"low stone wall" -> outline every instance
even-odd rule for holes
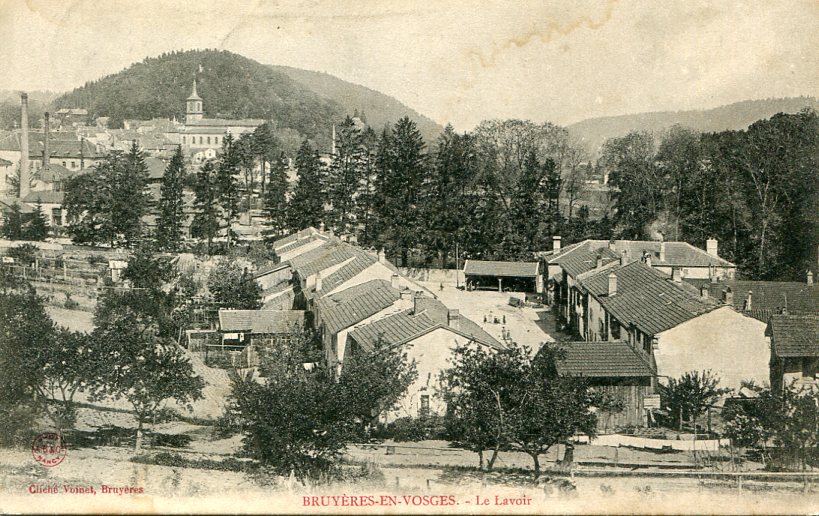
[[[463,271],[454,269],[422,268],[409,268],[403,267],[398,270],[405,277],[418,281],[440,282],[456,284],[456,277],[462,285],[465,281]]]

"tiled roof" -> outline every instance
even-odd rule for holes
[[[322,280],[322,288],[321,292],[330,292],[342,285],[377,262],[377,259],[358,248],[353,248],[354,252],[355,258]],[[388,264],[384,264],[394,271],[396,269]]]
[[[205,127],[212,126],[219,127],[223,126],[226,127],[230,126],[251,127],[256,127],[261,125],[266,121],[262,119],[231,119],[209,118],[202,118],[202,119],[186,122],[186,127]]]
[[[14,164],[10,161],[0,158],[0,166],[5,167],[7,167],[12,165]]]
[[[89,141],[77,139],[77,134],[73,132],[63,133],[56,132],[50,133],[49,142],[49,153],[52,158],[74,158],[79,159],[81,155],[85,158],[92,159],[97,157],[96,148]],[[37,159],[43,156],[43,143],[44,137],[43,133],[29,132],[29,159]],[[0,140],[0,151],[12,151],[19,152],[21,135],[19,132],[12,132]]]
[[[584,252],[572,253],[559,265],[570,275],[575,278],[584,273],[591,271],[597,267],[597,258],[601,257],[603,266],[613,262],[618,261],[620,257],[613,251],[607,248],[597,250]]]
[[[356,257],[359,254],[356,248],[348,244],[339,241],[337,245],[330,245],[320,246],[318,249],[323,251],[317,258],[305,263],[299,260],[297,255],[290,263],[299,264],[294,266],[295,271],[303,278],[310,276],[328,268],[338,265]]]
[[[362,351],[369,352],[374,350],[379,340],[386,345],[394,346],[406,343],[437,328],[439,324],[433,321],[425,314],[413,315],[413,310],[409,309],[354,329],[349,335],[361,346]]]
[[[290,252],[300,247],[315,241],[318,240],[322,240],[325,242],[330,240],[329,237],[320,233],[310,235],[301,239],[279,247],[274,250],[279,255]]]
[[[655,335],[712,310],[720,305],[712,299],[702,299],[693,286],[674,282],[669,276],[639,261],[600,272],[582,280],[580,284],[609,312],[623,325],[633,324],[641,331],[648,335]],[[615,295],[608,297],[608,275],[613,272],[617,278],[617,290]]]
[[[403,344],[411,341],[436,329],[444,328],[471,340],[495,349],[504,349],[503,345],[483,330],[476,323],[460,315],[458,329],[450,327],[447,320],[448,309],[439,301],[429,298],[423,297],[416,300],[417,311],[409,309],[354,329],[350,335],[361,347],[366,353],[373,350],[380,339],[384,344],[393,346]]]
[[[504,349],[505,347],[476,323],[460,314],[460,326],[459,333],[466,337],[488,346],[498,349]],[[443,326],[447,326],[448,309],[440,300],[422,296],[414,301],[419,312],[423,312],[434,321]]]
[[[620,341],[612,341],[590,342],[583,341],[579,342],[561,342],[560,346],[565,352],[564,357],[556,362],[558,373],[565,376],[580,376],[594,378],[632,377],[650,377],[656,374],[648,360],[626,342]]]
[[[464,272],[466,275],[489,276],[512,277],[536,277],[538,272],[539,262],[514,262],[494,261],[466,260],[464,267]]]
[[[42,181],[51,183],[59,181],[63,181],[80,173],[79,171],[72,171],[59,164],[49,163],[47,167],[41,167],[33,173],[33,177]]]
[[[745,310],[748,293],[751,292],[751,310],[773,310],[780,313],[784,308],[790,313],[798,312],[813,313],[819,312],[819,284],[809,285],[805,282],[787,282],[729,280],[709,284],[709,296],[722,301],[724,292],[729,286],[733,292],[733,306],[739,310]]]
[[[281,262],[283,263],[272,264],[268,265],[257,270],[254,274],[254,278],[259,278],[268,274],[279,271],[283,269],[290,268],[291,266],[289,262]]]
[[[146,157],[144,160],[148,173],[148,180],[161,180],[164,176],[166,166],[165,162],[161,159],[154,157]]]
[[[315,227],[310,227],[284,237],[273,242],[272,246],[274,250],[278,250],[279,248],[303,238],[319,232]]]
[[[254,334],[284,334],[293,331],[295,326],[304,326],[305,312],[300,310],[219,310],[219,320],[221,332],[230,332],[249,331]]]
[[[0,195],[0,211],[4,212],[11,208],[16,203],[19,207],[21,213],[32,213],[35,211],[34,208],[24,203],[20,199],[16,197],[6,196]]]
[[[710,265],[721,267],[732,267],[733,264],[721,258],[710,255],[705,251],[685,242],[670,241],[665,243],[665,260],[659,260],[660,241],[615,240],[613,251],[619,255],[625,250],[628,262],[639,260],[645,252],[650,254],[653,264],[669,266],[692,267],[706,267]],[[547,260],[549,264],[561,264],[565,261],[572,258],[575,253],[594,251],[609,247],[610,242],[606,240],[587,240],[567,247]]]
[[[372,280],[367,282],[319,299],[317,303],[317,314],[325,328],[331,335],[360,322],[394,304],[400,297],[398,290],[392,288],[388,281],[380,280]]]
[[[23,198],[23,202],[34,204],[38,202],[45,203],[61,204],[64,202],[65,192],[59,191],[31,191]]]
[[[766,334],[772,337],[772,345],[774,353],[780,357],[819,357],[819,316],[801,315],[789,315],[779,314],[771,317]]]

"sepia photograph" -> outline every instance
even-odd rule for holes
[[[0,0],[0,514],[814,514],[819,512],[819,216],[819,4],[812,0],[576,0],[405,0],[198,0]]]

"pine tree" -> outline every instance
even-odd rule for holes
[[[376,199],[375,206],[381,232],[379,238],[389,249],[391,253],[400,255],[402,266],[408,266],[408,259],[410,251],[416,248],[420,240],[419,235],[421,228],[419,213],[419,205],[422,187],[427,170],[424,149],[425,145],[415,123],[409,117],[404,117],[396,123],[391,132],[382,138],[378,158],[378,178],[376,184]]]
[[[356,220],[360,230],[358,241],[364,245],[368,245],[374,240],[373,215],[373,207],[377,172],[376,165],[378,142],[378,137],[371,127],[367,127],[362,134],[363,157],[364,163],[359,182],[358,194],[354,208]]]
[[[252,151],[260,165],[261,173],[261,188],[262,196],[264,196],[266,190],[267,172],[267,165],[271,163],[277,159],[281,153],[281,144],[274,134],[271,122],[266,122],[254,130],[251,137],[252,147]]]
[[[11,206],[5,217],[4,223],[2,227],[2,234],[4,238],[11,240],[22,240],[22,233],[23,219],[20,205],[15,202]]]
[[[356,199],[366,164],[366,158],[364,149],[362,145],[362,135],[352,119],[348,116],[338,128],[334,155],[328,171],[327,187],[332,205],[331,218],[331,225],[338,233],[354,233],[353,222]]]
[[[229,134],[224,137],[221,154],[219,158],[217,171],[218,199],[227,233],[228,248],[231,246],[233,234],[232,225],[238,218],[240,197],[240,193],[236,177],[240,168],[240,156],[232,136]]]
[[[287,214],[287,191],[286,158],[282,152],[280,158],[271,162],[270,171],[270,180],[264,196],[264,208],[267,218],[268,231],[266,236],[275,240],[286,230],[287,222],[286,218]]]
[[[211,160],[205,162],[196,174],[194,182],[194,191],[195,195],[194,206],[196,213],[192,222],[191,235],[195,238],[205,238],[207,243],[207,253],[211,255],[213,239],[218,235],[220,227],[220,219],[221,215],[218,203],[219,197],[219,186],[216,168]]]
[[[126,247],[131,248],[141,238],[143,226],[142,218],[147,212],[150,200],[146,190],[148,178],[148,172],[142,152],[135,141],[128,152],[114,169],[114,180],[112,184],[111,207],[111,216],[115,234],[115,238],[122,239]]]
[[[294,230],[304,229],[308,227],[318,227],[324,219],[324,203],[322,169],[318,154],[310,145],[306,139],[301,144],[296,157],[297,181],[287,209],[287,225],[289,229]]]
[[[185,219],[184,208],[184,199],[185,163],[181,148],[179,146],[165,170],[160,190],[159,213],[156,235],[156,241],[159,249],[170,251],[179,251],[182,241],[182,226]]]
[[[26,240],[41,241],[45,240],[49,233],[49,226],[48,221],[43,211],[40,199],[38,198],[35,210],[28,218],[27,222],[23,227],[22,237]]]

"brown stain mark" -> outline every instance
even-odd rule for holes
[[[501,44],[494,46],[488,56],[477,50],[467,52],[467,57],[477,59],[483,68],[493,67],[497,62],[499,56],[509,50],[521,48],[538,39],[545,44],[549,43],[557,36],[566,36],[583,27],[595,30],[600,28],[610,21],[613,15],[614,9],[619,0],[608,0],[600,20],[596,21],[590,16],[583,16],[576,18],[565,24],[551,22],[542,30],[532,30],[521,36],[513,38],[509,38]]]

